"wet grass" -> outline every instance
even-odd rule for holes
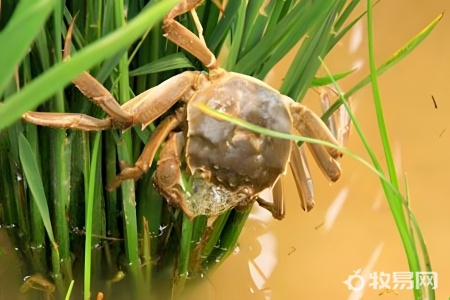
[[[23,275],[42,274],[56,285],[56,298],[64,298],[68,292],[88,298],[102,291],[108,299],[111,295],[122,297],[121,292],[128,290],[131,298],[149,297],[160,285],[152,285],[154,277],[168,269],[173,275],[166,295],[179,296],[188,277],[214,269],[232,253],[251,208],[241,211],[231,210],[218,217],[211,229],[204,216],[199,216],[192,222],[178,210],[168,206],[152,186],[154,167],[139,181],[125,181],[118,190],[107,192],[103,187],[118,173],[120,161],[132,166],[140,154],[146,141],[154,129],[153,124],[143,131],[135,127],[125,132],[111,131],[92,133],[43,128],[21,122],[19,117],[28,110],[87,113],[97,117],[104,117],[104,113],[90,103],[69,81],[88,69],[121,103],[183,71],[205,68],[194,58],[163,38],[160,20],[177,1],[75,1],[65,5],[60,1],[23,1],[6,1],[2,7],[0,42],[0,98],[0,169],[0,224],[8,230],[24,261]],[[300,102],[310,86],[329,83],[333,80],[315,78],[322,60],[339,40],[364,14],[354,19],[347,19],[360,1],[279,1],[232,1],[223,9],[209,0],[197,9],[207,46],[221,59],[223,68],[261,79],[306,35],[279,91]],[[398,190],[397,180],[392,175],[391,160],[387,158],[390,179],[373,163],[380,177],[400,230],[412,271],[420,270],[416,245],[412,241],[412,232],[421,233],[416,226],[411,232],[407,220],[415,221]],[[68,26],[76,14],[72,43],[72,57],[65,62],[61,56]],[[180,22],[195,33],[196,28],[190,14],[179,17]],[[388,148],[386,130],[381,135]],[[400,60],[408,53],[403,53],[394,60]],[[426,34],[419,35],[423,39],[432,29],[431,25]],[[372,84],[377,73],[372,71]]]

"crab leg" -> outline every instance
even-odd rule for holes
[[[116,122],[120,124],[122,128],[126,128],[130,126],[133,122],[133,118],[123,110],[119,104],[110,92],[99,82],[91,75],[86,72],[84,72],[72,81],[81,92],[89,99],[95,104],[99,106]]]
[[[192,220],[194,215],[188,206],[186,200],[180,190],[176,187],[178,184],[181,177],[180,164],[180,157],[184,142],[184,138],[182,133],[171,134],[161,152],[157,165],[154,182],[157,189],[167,200],[172,205],[179,208]]]
[[[56,128],[69,128],[83,130],[103,130],[113,128],[127,128],[132,125],[133,119],[129,114],[124,111],[108,90],[87,72],[84,72],[72,81],[82,93],[94,103],[102,108],[110,117],[103,120],[94,118],[84,114],[68,113],[61,113],[27,112],[21,117],[28,122],[38,125]]]
[[[320,118],[313,112],[305,106],[291,101],[290,108],[293,119],[293,126],[304,136],[325,141],[335,145],[339,145],[334,137]],[[317,163],[323,172],[334,182],[339,178],[341,173],[339,165],[335,159],[341,157],[341,153],[336,149],[318,144],[313,144],[307,143]]]
[[[153,88],[142,93],[121,106],[117,102],[108,90],[103,87],[95,78],[85,72],[73,81],[81,92],[87,97],[102,108],[110,117],[103,120],[94,118],[84,114],[68,113],[30,112],[25,113],[22,117],[25,121],[38,125],[56,128],[67,128],[83,130],[103,130],[113,128],[125,129],[136,123],[141,123],[144,128],[165,112],[184,96],[188,91],[193,89],[200,73],[195,71],[187,71],[171,78]]]
[[[305,106],[301,104],[293,102],[290,107],[293,119],[293,123],[295,128],[300,132],[306,136],[311,137],[325,141],[338,146],[339,145],[336,139],[326,126],[325,124],[315,113]],[[334,159],[341,157],[342,155],[339,151],[331,147],[321,146],[324,147],[331,157],[336,158]]]
[[[79,90],[89,99],[95,104],[99,106],[111,117],[103,120],[98,119],[82,114],[47,113],[27,112],[21,117],[28,122],[38,125],[56,128],[70,128],[82,130],[103,130],[111,128],[127,128],[133,124],[133,118],[123,110],[119,104],[108,90],[92,76],[88,72],[84,72],[72,81]],[[67,60],[70,56],[72,31],[75,19],[74,17],[68,29],[66,41],[65,41],[63,57]]]
[[[87,115],[74,113],[64,113],[42,112],[27,112],[21,117],[26,121],[33,124],[43,126],[54,128],[65,129],[69,128],[74,129],[89,131],[97,131],[109,129],[113,127],[112,123],[110,118],[104,119],[97,119],[93,117]]]
[[[190,53],[200,60],[204,65],[210,69],[214,69],[217,68],[216,59],[214,55],[207,47],[203,39],[198,37],[193,33],[173,19],[176,17],[189,11],[195,13],[194,9],[203,1],[201,0],[184,0],[173,8],[166,16],[163,22],[163,29],[165,32],[165,37]],[[196,25],[197,27],[201,26],[197,21]],[[201,34],[202,29],[199,29],[199,33]]]
[[[293,175],[298,193],[300,197],[301,203],[302,208],[307,212],[311,210],[314,206],[313,184],[311,178],[308,165],[305,156],[303,144],[300,148],[293,142],[291,151],[291,155],[290,164]]]
[[[285,207],[284,196],[282,187],[281,176],[277,181],[272,189],[272,191],[273,203],[267,201],[263,199],[258,196],[256,200],[260,206],[266,209],[271,212],[273,217],[278,220],[282,220],[284,218],[285,214]]]
[[[351,127],[351,119],[345,107],[342,104],[337,111],[333,113],[331,117],[325,122],[336,139],[340,145],[345,146],[349,138],[350,131]],[[325,112],[331,107],[329,94],[326,89],[322,88],[314,89],[319,92],[322,111]],[[340,96],[333,88],[327,88],[336,97]],[[346,100],[351,109],[352,107],[352,102],[351,98],[347,99]]]
[[[120,174],[118,174],[112,182],[108,183],[106,189],[111,191],[117,188],[124,180],[131,179],[137,179],[147,172],[151,165],[157,150],[167,137],[171,131],[175,129],[179,124],[179,122],[176,117],[173,115],[165,119],[156,129],[151,136],[139,158],[133,167],[128,167],[122,170]]]
[[[164,113],[178,101],[181,99],[189,98],[189,92],[193,92],[197,81],[201,73],[196,71],[186,71],[171,78],[165,81],[153,88],[144,92],[122,105],[122,109],[132,116],[135,124],[138,123],[142,124],[143,129]]]

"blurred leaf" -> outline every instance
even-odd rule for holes
[[[45,227],[48,234],[49,238],[54,245],[56,244],[54,237],[46,198],[41,177],[38,168],[36,160],[29,143],[23,134],[19,134],[19,151],[20,159],[22,163],[23,170],[31,192],[39,210]]]
[[[53,8],[54,1],[50,0],[21,0],[16,8],[12,17],[5,28],[0,34],[0,64],[1,68],[0,77],[0,95],[2,95],[8,81],[13,76],[14,70],[19,64],[29,49],[33,41],[42,29],[44,24]]]

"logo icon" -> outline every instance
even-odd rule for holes
[[[360,275],[361,269],[357,269],[359,270],[353,271],[355,273],[349,276],[343,283],[347,285],[348,289],[354,291],[359,291],[364,288],[365,282],[364,276]]]

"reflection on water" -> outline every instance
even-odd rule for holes
[[[337,195],[334,200],[333,200],[329,206],[325,215],[324,228],[326,231],[330,231],[332,228],[335,221],[338,217],[348,196],[349,189],[348,187],[344,187]]]
[[[363,269],[353,270],[353,274],[349,274],[348,279],[344,282],[348,287],[353,289],[348,298],[348,300],[357,300],[361,299],[363,295],[365,290],[369,286],[365,283],[368,283],[370,279],[370,275],[371,275],[378,260],[382,251],[384,243],[380,243],[374,250],[369,260],[366,264]],[[351,282],[347,282],[347,280],[352,279],[352,275],[359,273],[363,278],[359,283]]]

